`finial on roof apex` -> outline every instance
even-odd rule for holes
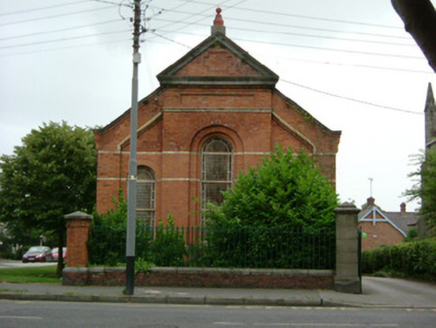
[[[217,14],[213,23],[214,23],[214,26],[223,26],[224,24],[224,22],[221,15],[222,10],[219,6],[217,9],[216,7],[216,12]]]
[[[222,9],[218,7],[217,9],[216,7],[216,14],[211,30],[212,35],[214,35],[219,32],[220,33],[224,35],[225,35],[225,29],[224,22],[221,15]]]

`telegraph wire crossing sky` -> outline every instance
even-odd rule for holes
[[[274,0],[268,2],[257,0],[161,0],[143,1],[143,21],[146,31],[141,37],[142,62],[139,67],[139,100],[158,87],[157,75],[210,35],[216,7],[221,7],[227,36],[281,77],[276,88],[297,103],[330,129],[343,131],[337,158],[337,190],[341,201],[353,201],[360,207],[370,195],[370,177],[373,197],[384,210],[399,211],[399,203],[408,200],[401,195],[414,183],[406,176],[414,170],[409,157],[424,148],[424,108],[428,84],[436,81],[435,77],[425,58],[388,1],[298,0],[294,1]],[[21,138],[45,122],[66,120],[72,126],[91,127],[107,125],[130,107],[132,47],[132,1],[100,0],[0,0],[0,97],[2,101],[0,115],[0,154],[12,155],[14,146],[21,145]],[[418,207],[416,203],[409,203],[407,209],[411,211]]]

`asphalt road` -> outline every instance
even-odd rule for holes
[[[30,327],[34,328],[43,327],[139,327],[182,328],[257,327],[261,328],[280,327],[329,328],[335,327],[344,328],[359,328],[363,327],[380,328],[404,328],[408,327],[431,328],[435,327],[436,319],[436,311],[429,309],[425,310],[409,309],[363,309],[351,308],[265,307],[255,306],[251,307],[241,306],[199,306],[124,304],[52,302],[32,301],[0,301],[0,327]]]

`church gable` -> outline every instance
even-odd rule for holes
[[[172,65],[156,76],[162,86],[179,85],[196,85],[259,86],[274,88],[279,78],[274,72],[259,62],[225,35],[225,30],[217,28],[222,26],[212,26],[212,35],[205,40]]]
[[[261,74],[251,66],[244,61],[239,57],[231,52],[220,44],[217,44],[212,46],[207,50],[178,71],[174,74],[177,76],[201,76],[210,77],[212,76],[217,77],[232,76],[234,77],[261,76]]]

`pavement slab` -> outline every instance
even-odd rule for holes
[[[322,306],[339,307],[388,307],[411,308],[431,308],[436,309],[436,286],[432,284],[401,279],[363,277],[363,294],[346,294],[328,290],[267,289],[209,288],[190,288],[150,287],[135,287],[133,296],[127,296],[123,294],[124,287],[86,286],[64,286],[60,283],[32,283],[26,284],[0,283],[0,299],[93,302],[146,303],[169,304],[229,305],[240,306],[303,306],[318,307]]]

